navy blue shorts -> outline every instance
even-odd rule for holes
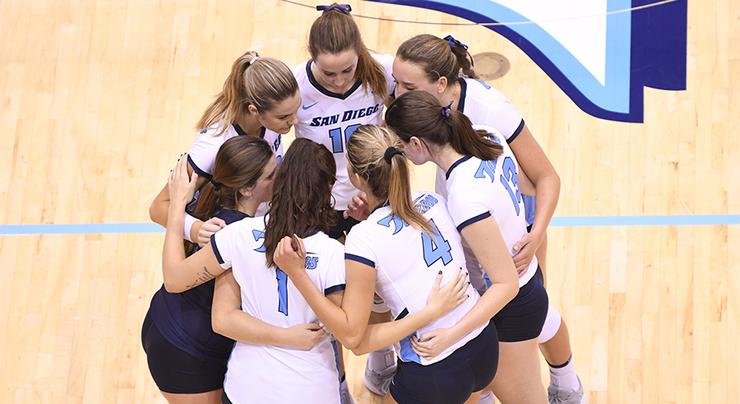
[[[463,403],[474,392],[482,390],[492,381],[497,369],[498,359],[498,342],[496,326],[491,321],[476,338],[469,341],[440,362],[424,366],[414,362],[405,362],[398,359],[398,368],[390,388],[391,395],[400,404],[452,404]]]
[[[153,378],[159,389],[164,392],[176,394],[194,394],[208,392],[222,388],[226,370],[226,363],[214,360],[206,360],[197,358],[187,352],[181,350],[164,338],[147,312],[142,329],[142,344],[147,356],[148,367]]]
[[[549,302],[547,293],[544,288],[543,275],[539,266],[534,277],[519,289],[518,295],[496,314],[493,319],[496,325],[500,342],[518,342],[535,338],[540,335],[547,314]]]
[[[344,211],[335,210],[336,214],[336,223],[334,227],[329,231],[328,235],[334,239],[338,239],[345,236],[350,230],[354,226],[360,222],[353,218],[352,217],[344,218]]]

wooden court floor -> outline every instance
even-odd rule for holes
[[[147,209],[179,154],[187,150],[195,135],[194,124],[228,73],[231,62],[247,48],[295,64],[305,60],[307,31],[317,12],[275,0],[189,1],[1,0],[0,13],[0,224],[87,223],[147,223]],[[677,92],[645,90],[645,124],[629,124],[598,120],[579,110],[525,54],[492,31],[479,27],[456,27],[358,20],[368,47],[391,54],[405,38],[425,32],[443,36],[449,32],[469,44],[472,52],[497,51],[511,60],[511,72],[492,83],[516,104],[563,179],[557,216],[736,214],[740,212],[740,4],[732,0],[689,1],[688,56],[688,91]],[[740,392],[740,296],[740,226],[555,227],[549,231],[548,291],[570,326],[575,363],[592,403],[737,403]],[[161,283],[161,233],[126,233],[120,234],[0,235],[0,403],[163,403],[149,375],[140,341],[140,326],[151,296]],[[357,14],[442,23],[462,21],[436,12],[351,0]],[[350,386],[358,403],[381,403],[361,386],[365,358],[346,354]],[[431,168],[416,169],[415,187],[432,189]]]

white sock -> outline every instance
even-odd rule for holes
[[[496,399],[495,400],[495,396],[492,391],[488,390],[484,390],[481,394],[478,401],[478,404],[494,404]]]
[[[561,317],[558,311],[551,305],[549,305],[544,325],[538,338],[538,343],[541,344],[545,343],[554,337],[557,333],[561,325]]]
[[[369,369],[378,373],[382,372],[382,371],[395,365],[395,352],[393,346],[389,346],[373,352],[368,354],[367,365]]]
[[[579,389],[579,383],[571,355],[567,362],[563,365],[556,367],[550,364],[549,368],[550,372],[550,383],[558,387],[560,390],[575,391]]]

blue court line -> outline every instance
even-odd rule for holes
[[[663,215],[641,216],[565,216],[553,217],[551,227],[592,227],[649,226],[676,226],[699,225],[740,225],[740,214],[717,214],[715,215]],[[35,235],[68,234],[115,234],[138,233],[161,233],[165,230],[160,226],[153,223],[104,223],[100,224],[34,224],[0,225],[0,235]]]

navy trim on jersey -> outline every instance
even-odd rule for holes
[[[464,156],[453,163],[449,168],[446,173],[446,179],[449,179],[449,177],[453,169],[457,167],[459,165],[463,163],[471,158],[471,156]]]
[[[506,140],[508,144],[511,144],[518,136],[522,131],[525,126],[525,122],[523,118],[519,125],[512,135],[507,139]]]
[[[465,227],[479,221],[480,221],[489,217],[491,217],[491,213],[489,212],[485,212],[483,213],[478,215],[474,217],[468,219],[464,221],[459,225],[458,224],[457,229],[460,233]]]
[[[211,245],[218,262],[222,265],[225,263],[217,247],[215,240],[215,232],[210,238],[210,245]]]
[[[345,253],[345,258],[346,260],[350,260],[375,268],[375,263],[372,261],[366,258],[358,256],[353,254]]]
[[[346,284],[340,284],[325,289],[324,291],[324,295],[327,296],[333,293],[339,292],[340,291],[344,291],[346,288]]]
[[[467,85],[466,81],[462,78],[458,78],[458,82],[459,82],[461,87],[460,91],[460,95],[458,103],[457,110],[462,113],[464,113],[464,109],[467,89]]]
[[[347,98],[351,95],[360,87],[362,83],[358,79],[354,84],[348,91],[342,94],[337,93],[330,91],[322,86],[318,82],[313,75],[311,69],[311,65],[312,61],[310,59],[306,65],[306,70],[309,81],[315,88],[323,94],[330,97],[342,99],[343,100]]]
[[[247,214],[240,211],[226,208],[219,208],[214,215],[214,216],[222,219],[228,224],[238,221],[251,216]]]
[[[190,155],[188,155],[188,162],[193,170],[195,172],[201,177],[203,177],[209,180],[212,178],[212,174],[207,173],[196,165],[192,159]]]
[[[405,317],[409,314],[409,312],[407,308],[402,309],[404,310],[393,320],[395,321],[399,320]]]
[[[235,123],[231,125],[237,133],[238,135],[243,136],[248,136],[248,134],[246,132],[239,124]]]

